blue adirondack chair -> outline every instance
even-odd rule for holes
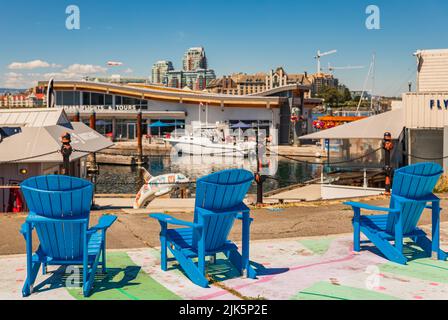
[[[253,180],[253,173],[240,169],[231,169],[211,174],[197,180],[195,209],[193,222],[188,222],[173,218],[165,214],[151,214],[150,217],[157,219],[161,226],[160,240],[161,244],[161,269],[167,271],[167,248],[169,248],[173,255],[192,282],[202,287],[208,287],[208,281],[205,276],[206,257],[211,257],[214,262],[217,254],[222,251],[242,275],[244,269],[249,278],[256,278],[256,272],[249,264],[249,243],[251,218],[250,217],[250,209],[242,202]],[[240,254],[236,245],[227,239],[235,219],[242,220],[242,254]],[[175,225],[185,227],[177,229],[169,229],[167,225]],[[197,257],[197,264],[192,260]]]
[[[88,181],[72,177],[53,175],[29,178],[20,185],[30,212],[25,222],[22,226],[21,231],[26,240],[27,262],[27,277],[22,292],[24,298],[32,293],[35,280],[41,266],[45,275],[47,265],[83,265],[83,293],[87,298],[91,290],[98,265],[102,265],[102,271],[106,273],[106,230],[117,220],[115,216],[106,215],[100,218],[98,225],[89,229],[89,219],[93,193],[93,185]],[[40,244],[36,252],[32,253],[32,233],[35,228]]]
[[[354,229],[354,252],[360,252],[360,236],[361,232],[378,248],[387,259],[400,264],[407,264],[407,259],[403,253],[403,238],[410,238],[425,251],[427,255],[445,261],[448,255],[440,249],[439,231],[440,227],[440,199],[433,194],[433,190],[443,171],[440,165],[433,163],[420,163],[401,168],[395,171],[390,204],[388,208],[374,206],[356,202],[346,202],[345,204],[351,206],[354,211],[353,225]],[[417,225],[425,208],[432,209],[432,242],[427,236]],[[388,214],[367,216],[361,215],[361,209],[385,212]],[[394,240],[394,246],[389,242]]]

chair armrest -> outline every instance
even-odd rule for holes
[[[238,213],[240,214],[237,214],[236,218],[239,220],[243,220],[244,216],[242,213]],[[249,221],[252,222],[254,221],[254,219],[250,217],[249,216]]]
[[[389,208],[376,206],[370,205],[364,203],[354,202],[344,202],[345,205],[352,206],[353,208],[357,208],[362,209],[376,211],[382,211],[392,213],[398,213],[402,210],[395,208]]]
[[[201,212],[202,215],[212,215],[218,213],[234,213],[239,214],[247,212],[250,212],[250,208],[249,208],[243,203],[240,204],[234,207],[223,210],[219,210],[213,211],[198,207],[196,207],[197,212]]]
[[[65,218],[63,219],[50,218],[41,216],[31,213],[30,214],[26,219],[26,223],[71,223],[76,224],[87,223],[88,221],[88,217]]]
[[[201,229],[202,227],[201,225],[177,219],[173,217],[166,214],[158,213],[153,213],[155,214],[150,214],[149,217],[153,218],[159,221],[160,222],[164,222],[168,224],[183,226],[184,226],[196,229]]]
[[[20,232],[22,235],[26,235],[27,231],[27,223],[24,223],[21,225]]]
[[[432,210],[433,208],[433,206],[431,205],[426,205],[425,208],[428,209]],[[439,210],[442,211],[443,209],[444,208],[440,208],[439,206]]]
[[[112,215],[103,215],[99,220],[98,224],[88,230],[91,231],[95,231],[102,230],[106,231],[109,227],[111,227],[114,222],[116,221],[117,217]]]
[[[399,201],[400,202],[429,202],[440,201],[440,198],[433,194],[432,194],[427,195],[427,196],[414,199],[409,199],[401,196],[393,195],[392,196],[394,199]]]

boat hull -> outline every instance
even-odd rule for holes
[[[169,142],[178,153],[193,155],[225,156],[244,157],[248,156],[251,153],[255,153],[255,144],[247,143],[239,144],[235,145],[231,144],[207,143],[203,143],[189,142],[174,140],[165,140]]]

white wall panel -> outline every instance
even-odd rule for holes
[[[448,91],[445,93],[422,93],[418,94],[414,93],[408,93],[403,95],[403,106],[405,110],[405,123],[407,128],[443,128],[444,126],[448,126]]]

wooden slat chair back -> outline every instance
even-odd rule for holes
[[[422,199],[431,195],[443,171],[442,167],[435,163],[421,163],[401,168],[395,171],[390,204],[390,208],[397,208],[401,205],[401,214],[403,229],[403,234],[407,234],[415,229],[426,206],[425,202],[417,201],[397,201],[397,197],[405,198],[411,200],[417,200]],[[397,215],[389,214],[386,228],[387,232],[394,234],[394,228]]]
[[[447,253],[440,249],[440,199],[433,192],[434,188],[443,172],[442,167],[435,163],[420,163],[401,168],[395,171],[391,197],[389,207],[382,207],[364,203],[350,201],[345,203],[353,208],[354,212],[353,224],[354,232],[354,252],[361,252],[361,232],[365,235],[380,251],[388,260],[401,264],[406,264],[409,258],[404,253],[404,238],[411,239],[413,243],[422,248],[426,255],[442,260],[446,260]],[[428,238],[426,232],[417,226],[425,208],[432,210],[432,222],[431,239]],[[384,212],[387,214],[380,214],[368,215],[362,214],[364,210],[380,212]]]
[[[20,185],[28,206],[31,213],[42,217],[58,219],[65,219],[87,218],[87,225],[93,196],[93,186],[89,181],[71,177],[56,175],[32,177]],[[86,224],[64,223],[57,222],[53,223],[48,223],[36,224],[36,229],[41,246],[46,255],[56,260],[74,260],[81,259],[83,252],[83,244],[82,237]]]
[[[235,212],[228,212],[227,210],[242,204],[244,198],[248,191],[253,180],[253,174],[247,170],[237,169],[232,169],[215,173],[197,180],[196,201],[195,207],[205,209],[215,213],[214,214],[202,215],[197,209],[195,212],[194,222],[202,224],[204,227],[203,233],[205,237],[205,248],[207,252],[219,248],[225,244],[228,238],[229,233],[233,226],[236,216]]]

